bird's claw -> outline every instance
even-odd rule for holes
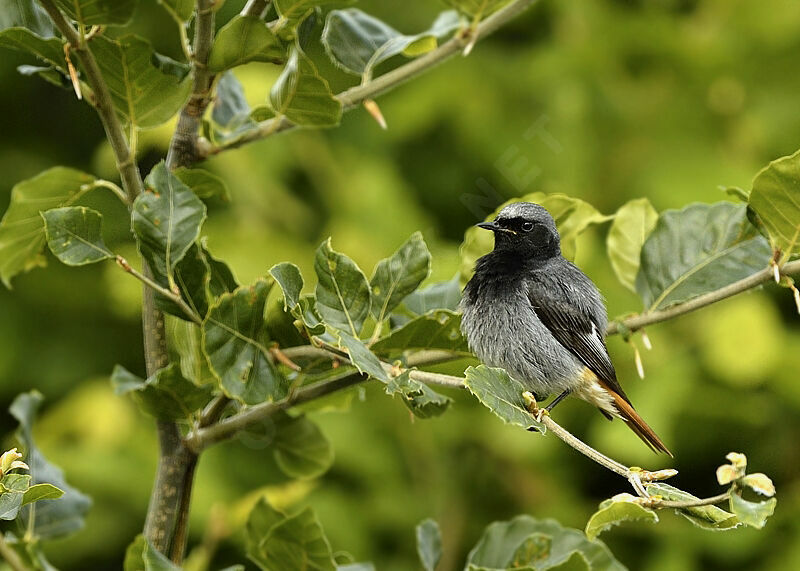
[[[543,418],[545,415],[549,416],[549,411],[545,408],[540,408],[533,393],[529,391],[525,391],[522,395],[527,409],[537,423],[541,423]]]

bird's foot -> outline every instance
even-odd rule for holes
[[[537,423],[541,423],[544,416],[549,415],[549,411],[545,408],[540,408],[533,393],[529,391],[525,391],[522,395],[528,411]]]

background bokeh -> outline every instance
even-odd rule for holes
[[[298,264],[310,282],[314,248],[330,234],[335,248],[352,256],[367,272],[414,231],[421,230],[434,255],[432,281],[450,279],[459,269],[458,247],[465,229],[508,198],[537,190],[568,193],[610,214],[629,199],[645,196],[660,210],[727,198],[719,186],[748,187],[755,173],[769,161],[800,149],[800,4],[791,0],[547,0],[476,48],[468,58],[458,57],[379,100],[390,129],[384,132],[360,109],[346,115],[339,129],[285,134],[212,159],[206,166],[226,178],[234,201],[213,207],[204,228],[212,251],[229,262],[245,284],[285,259]],[[628,485],[553,439],[506,426],[466,394],[455,394],[451,411],[436,420],[413,420],[404,406],[370,386],[353,393],[349,409],[310,412],[336,447],[336,464],[322,479],[287,483],[267,451],[250,442],[221,445],[203,455],[197,478],[192,515],[192,545],[216,552],[213,569],[243,560],[241,526],[254,498],[265,491],[278,507],[313,504],[334,547],[386,570],[417,569],[413,527],[429,516],[442,524],[445,554],[440,569],[457,569],[487,523],[525,513],[581,529],[597,504]],[[800,322],[789,291],[770,286],[648,330],[654,350],[643,353],[646,379],[636,377],[631,348],[617,337],[608,342],[622,382],[638,409],[675,453],[674,463],[655,457],[620,422],[608,423],[581,401],[560,405],[556,419],[593,445],[626,463],[680,469],[676,485],[702,496],[719,493],[713,472],[731,449],[748,454],[751,470],[771,474],[778,488],[777,512],[763,531],[705,532],[667,511],[658,526],[622,526],[601,536],[620,560],[634,570],[800,569]],[[112,393],[107,377],[116,362],[143,374],[138,285],[110,263],[76,270],[53,263],[16,279],[13,291],[0,290],[0,410],[18,393],[35,387],[48,398],[36,434],[45,455],[64,468],[71,483],[95,499],[84,531],[47,548],[53,563],[65,569],[120,569],[124,548],[141,528],[155,465],[156,443],[152,420]],[[115,165],[94,112],[68,91],[16,74],[15,66],[31,62],[14,51],[0,55],[0,212],[7,207],[11,186],[50,166],[67,165],[112,178]],[[639,299],[616,282],[604,249],[606,226],[599,226],[579,240],[577,262],[605,292],[611,317],[641,310]],[[419,0],[406,4],[363,0],[358,6],[408,33],[426,29],[443,5]],[[165,54],[180,57],[172,22],[155,2],[140,2],[135,29]],[[91,200],[105,212],[107,244],[134,259],[124,208],[100,194]],[[257,64],[236,70],[254,105],[263,100],[278,68]],[[169,126],[142,134],[140,163],[145,171],[164,155]],[[354,81],[333,68],[322,53],[310,53],[337,92]],[[229,0],[218,20],[224,23],[244,2]],[[14,420],[3,413],[0,428],[10,435]],[[442,369],[459,374],[465,362]]]

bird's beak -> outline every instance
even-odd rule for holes
[[[493,222],[483,222],[476,225],[477,227],[493,231],[493,232],[499,230],[500,228],[498,225]]]

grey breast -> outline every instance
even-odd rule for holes
[[[576,357],[556,340],[536,315],[523,288],[507,288],[500,284],[495,288],[485,283],[480,295],[468,301],[464,299],[461,306],[463,311],[462,327],[470,348],[483,363],[489,366],[504,368],[509,374],[531,390],[540,394],[561,392],[575,385],[583,367]]]

